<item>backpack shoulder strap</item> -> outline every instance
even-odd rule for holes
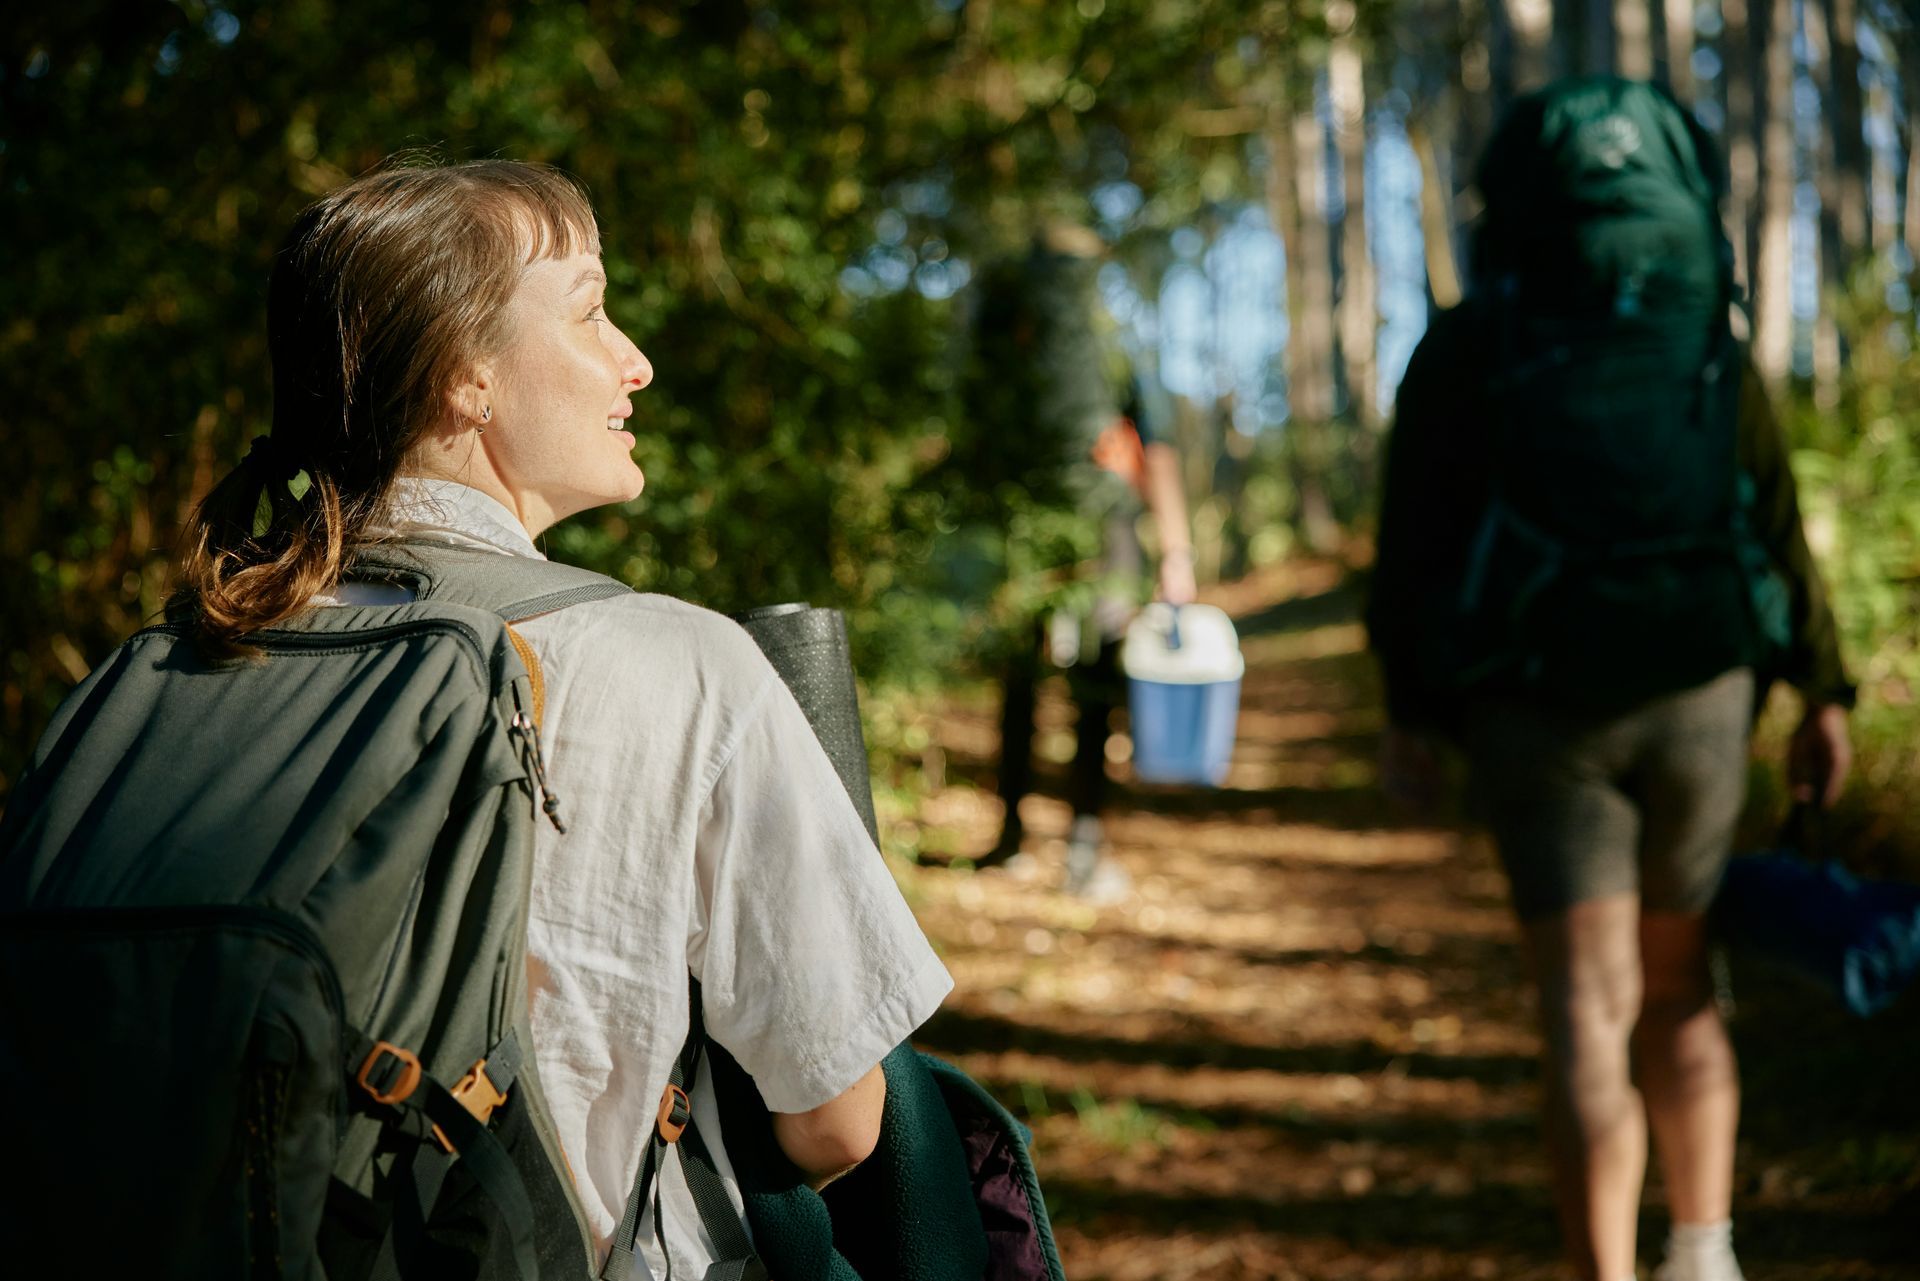
[[[425,540],[402,539],[365,548],[354,557],[353,574],[358,577],[401,583],[413,589],[421,601],[466,606],[493,613],[504,621],[507,637],[527,673],[534,723],[544,721],[544,675],[534,649],[512,624],[575,605],[627,594],[633,589],[605,575],[550,561]]]
[[[555,562],[423,540],[400,540],[367,547],[354,557],[354,575],[406,584],[423,600],[471,606],[491,612],[511,623],[577,604],[627,594],[633,589],[607,576]]]

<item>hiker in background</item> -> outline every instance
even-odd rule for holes
[[[1155,596],[1177,606],[1195,599],[1192,544],[1177,451],[1167,438],[1171,414],[1163,391],[1131,364],[1099,297],[1096,278],[1107,248],[1097,233],[1076,222],[1056,220],[1041,230],[1026,257],[1001,263],[984,274],[976,302],[969,408],[984,446],[968,463],[989,483],[1003,475],[1036,499],[1067,501],[1100,530],[1091,608],[1056,610],[1010,660],[1004,677],[998,791],[1005,807],[1002,830],[983,867],[1017,856],[1025,839],[1019,804],[1032,788],[1035,691],[1045,663],[1065,668],[1078,717],[1067,794],[1073,817],[1068,837],[1066,889],[1096,900],[1113,901],[1128,892],[1128,877],[1108,853],[1101,818],[1109,789],[1106,754],[1113,712],[1125,699],[1119,663],[1120,639],[1139,603],[1145,556],[1136,525],[1143,505],[1153,520],[1158,558]]]
[[[743,629],[715,613],[545,562],[535,539],[572,514],[637,497],[633,397],[653,381],[652,365],[609,316],[599,226],[580,188],[554,170],[503,161],[381,169],[336,189],[301,214],[273,269],[268,324],[275,393],[272,433],[209,495],[188,531],[175,625],[204,658],[249,661],[195,667],[184,644],[166,665],[186,672],[155,698],[237,696],[235,682],[296,679],[305,653],[366,651],[387,675],[334,698],[246,708],[259,722],[180,726],[218,739],[174,743],[178,788],[112,767],[114,785],[146,779],[159,818],[209,798],[257,810],[168,827],[118,832],[124,847],[150,841],[154,859],[115,880],[84,824],[63,836],[62,774],[88,746],[91,681],[62,713],[7,815],[0,905],[81,907],[204,867],[196,893],[221,866],[277,854],[269,833],[295,819],[286,847],[352,832],[346,854],[327,847],[322,893],[265,880],[249,894],[298,906],[346,980],[349,1019],[379,1041],[346,1093],[397,1108],[417,1092],[418,1062],[388,1090],[372,1078],[412,1052],[386,1044],[394,1003],[440,1020],[435,1000],[530,1010],[531,1070],[509,1091],[508,1115],[557,1135],[564,1164],[533,1190],[544,1275],[579,1275],[589,1249],[610,1278],[632,1275],[634,1249],[654,1275],[702,1276],[730,1238],[746,1249],[741,1204],[691,1024],[745,1067],[769,1109],[780,1152],[821,1186],[874,1150],[886,1087],[878,1062],[931,1014],[951,988],[798,704]],[[427,770],[367,780],[348,751],[328,763],[316,723],[339,713],[373,733],[387,707],[409,722],[381,741],[449,738],[446,685],[408,690],[406,655],[379,648],[415,615],[481,636],[489,605],[450,622],[431,611],[443,587],[502,579],[533,584],[511,639],[532,678],[528,717],[513,714],[519,761],[476,753],[469,786],[428,814],[405,810]],[[500,935],[511,956],[447,976],[445,992],[359,993],[385,903],[334,919],[367,874],[337,868],[383,840],[440,850],[443,827],[489,822],[487,772],[533,789],[547,812],[533,834],[530,892],[515,872],[417,904],[422,931],[457,939],[485,919],[524,926],[525,988],[518,987],[518,934]],[[379,1150],[357,1116],[330,1195],[321,1248],[330,1276],[362,1275],[373,1263],[397,1180],[384,1177],[396,1144],[416,1166],[437,1159],[416,1124],[411,1144],[382,1128]],[[294,797],[280,779],[235,796],[229,747],[250,735],[319,776]],[[661,1171],[652,1204],[635,1183],[672,1141],[702,1133],[723,1193],[707,1182],[698,1208],[680,1161]],[[301,625],[341,633],[333,647],[253,654],[260,630]],[[487,1179],[485,1132],[460,1138],[461,1172]],[[196,831],[240,834],[208,850],[190,845]],[[476,833],[483,868],[507,837]],[[405,1275],[450,1275],[431,1253]],[[88,812],[128,801],[109,792],[85,800]],[[310,1244],[292,1238],[283,1247],[307,1266]],[[127,753],[126,770],[147,769],[153,754]],[[512,1275],[511,1262],[488,1258],[487,1275]],[[526,811],[518,786],[500,808]],[[306,1224],[321,1210],[287,1202]]]
[[[1478,175],[1486,208],[1476,234],[1470,297],[1435,321],[1408,365],[1389,449],[1368,625],[1386,682],[1389,719],[1381,766],[1389,793],[1418,805],[1437,795],[1436,739],[1464,745],[1475,804],[1497,840],[1540,997],[1549,1144],[1566,1250],[1588,1281],[1625,1281],[1635,1275],[1636,1229],[1650,1124],[1672,1220],[1660,1281],[1739,1281],[1729,1225],[1739,1090],[1734,1056],[1709,980],[1705,914],[1719,883],[1746,791],[1749,736],[1757,706],[1776,677],[1796,684],[1806,707],[1788,761],[1795,796],[1831,805],[1849,766],[1846,712],[1852,701],[1821,583],[1806,549],[1783,434],[1729,321],[1736,294],[1719,216],[1720,164],[1707,134],[1660,88],[1596,78],[1553,86],[1518,102],[1490,145]]]

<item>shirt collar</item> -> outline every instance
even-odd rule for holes
[[[501,502],[480,490],[455,481],[404,475],[395,482],[390,509],[395,530],[408,536],[527,557],[545,559],[515,515]]]

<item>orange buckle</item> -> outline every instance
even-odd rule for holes
[[[669,1144],[677,1143],[691,1119],[691,1100],[681,1087],[669,1083],[663,1092],[657,1120],[657,1129],[662,1140]]]
[[[497,1089],[485,1073],[486,1059],[477,1061],[449,1092],[471,1114],[483,1124],[488,1123],[495,1108],[505,1104],[507,1096]]]
[[[377,1102],[384,1105],[398,1105],[410,1097],[419,1084],[422,1074],[421,1064],[414,1053],[383,1041],[376,1043],[357,1073],[356,1082]],[[367,1079],[384,1054],[399,1060],[402,1066],[397,1079],[385,1090],[375,1086]]]
[[[506,1095],[496,1088],[484,1071],[486,1059],[477,1061],[449,1092],[457,1102],[483,1125],[490,1121],[493,1110],[506,1102]],[[440,1126],[434,1125],[431,1132],[443,1150],[451,1154],[456,1151]]]

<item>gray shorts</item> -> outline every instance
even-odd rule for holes
[[[1515,908],[1524,920],[1555,914],[1577,903],[1637,890],[1647,911],[1704,912],[1718,888],[1746,791],[1755,681],[1750,669],[1738,668],[1707,683],[1610,715],[1537,706],[1512,698],[1486,698],[1468,709],[1466,740],[1474,808],[1492,830],[1511,883]]]

